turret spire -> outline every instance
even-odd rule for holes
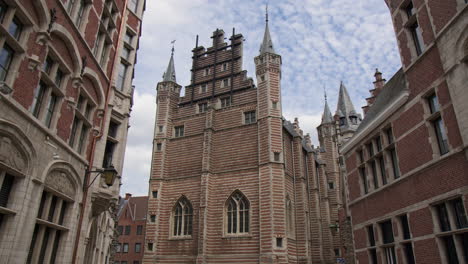
[[[267,3],[266,10],[266,25],[265,29],[264,38],[260,48],[260,54],[263,54],[267,52],[271,53],[275,53],[273,46],[273,45],[269,30],[269,26],[268,21],[269,23],[268,14],[268,5]]]
[[[322,124],[332,123],[333,121],[333,119],[329,106],[328,107],[327,96],[325,92],[325,103],[324,110],[322,118]]]
[[[339,95],[336,114],[340,120],[340,128],[344,131],[355,131],[359,125],[362,119],[361,114],[357,113],[354,107],[345,85],[341,82],[340,86]]]
[[[176,82],[176,75],[174,63],[174,57],[173,59],[174,53],[174,46],[175,40],[171,42],[172,46],[171,57],[166,71],[163,76],[163,81],[166,82],[173,81],[171,82]]]

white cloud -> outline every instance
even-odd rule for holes
[[[307,0],[303,1],[291,0],[269,0],[270,28],[275,49],[283,58],[282,72],[282,104],[285,117],[292,119],[297,115],[304,133],[310,133],[313,139],[313,144],[317,145],[315,126],[319,125],[323,107],[323,89],[326,87],[332,113],[334,114],[340,80],[344,81],[358,111],[363,106],[372,86],[374,70],[377,66],[388,80],[400,67],[400,61],[390,15],[386,5],[382,0]],[[123,192],[146,194],[150,163],[155,110],[155,88],[167,66],[170,55],[170,42],[176,38],[175,63],[178,83],[182,85],[190,85],[191,51],[195,46],[195,36],[199,34],[199,44],[210,48],[212,32],[219,28],[223,28],[228,39],[234,26],[237,33],[242,33],[245,39],[244,46],[244,66],[250,77],[254,77],[254,68],[253,59],[258,53],[264,30],[264,7],[267,0],[147,0],[147,8],[143,22],[143,29],[134,83],[137,90],[131,121],[125,164]]]

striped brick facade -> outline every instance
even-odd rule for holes
[[[308,135],[304,136],[297,120],[293,123],[283,119],[281,97],[281,56],[271,52],[262,53],[255,58],[257,86],[242,68],[243,35],[233,33],[228,44],[224,42],[225,33],[217,29],[212,36],[213,46],[209,48],[197,47],[193,50],[192,82],[185,89],[185,97],[180,96],[181,86],[174,81],[164,81],[157,84],[157,107],[152,164],[149,193],[157,191],[159,195],[157,199],[149,199],[144,263],[336,263],[334,249],[339,247],[339,231],[330,227],[337,222],[339,187],[336,164],[328,168],[320,150],[312,146]],[[241,233],[230,232],[228,228],[228,204],[233,195],[243,195],[248,202],[248,230]],[[176,235],[176,210],[180,201],[189,201],[193,209],[192,228],[188,234]],[[255,121],[246,118],[246,114],[255,111]],[[328,189],[328,181],[334,181],[336,188]],[[336,163],[338,158],[326,157],[329,162]],[[183,136],[179,133],[182,125],[184,129]],[[230,97],[230,103],[226,105],[226,97]],[[204,102],[208,104],[207,109],[203,109]]]

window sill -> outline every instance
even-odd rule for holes
[[[442,232],[435,234],[436,237],[442,237],[452,235],[456,235],[468,232],[468,227],[464,227],[466,228],[462,228],[454,230]]]
[[[251,234],[247,233],[243,234],[228,234],[223,236],[222,239],[251,239],[254,237]]]
[[[193,238],[190,234],[190,236],[173,236],[169,237],[169,240],[172,241],[187,240],[193,240]]]
[[[16,215],[16,211],[10,209],[5,207],[0,206],[0,214],[9,215]]]
[[[43,225],[56,229],[63,231],[68,231],[69,229],[65,227],[48,221],[38,218],[36,219],[37,223]]]

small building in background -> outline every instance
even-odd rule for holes
[[[116,246],[116,253],[114,259],[114,264],[138,264],[142,263],[144,248],[145,228],[148,196],[133,197],[128,192],[123,200],[122,197],[119,204],[118,219],[118,224],[117,229],[119,233],[118,242]]]

